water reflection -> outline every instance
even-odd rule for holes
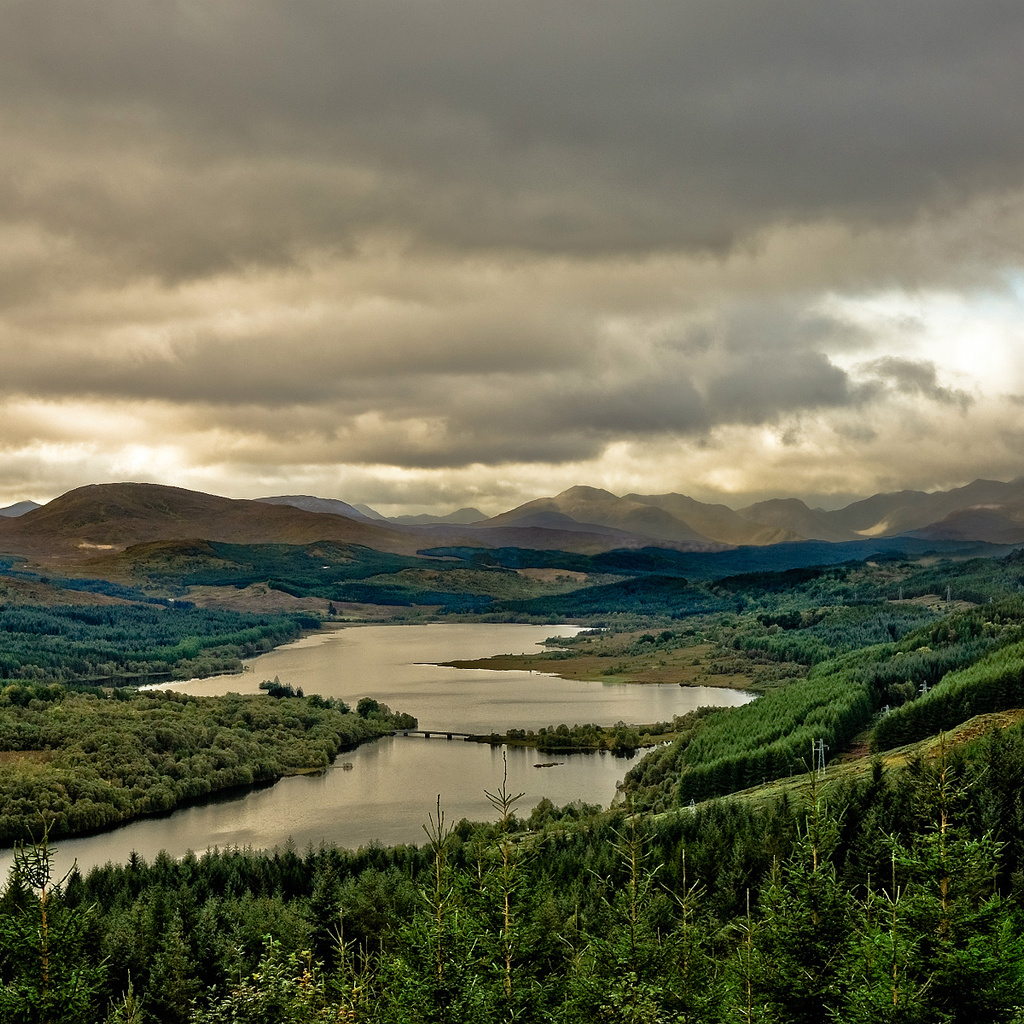
[[[559,724],[663,721],[703,704],[734,706],[751,699],[746,693],[716,688],[684,688],[674,684],[632,685],[571,681],[538,674],[443,668],[433,663],[537,650],[544,638],[577,630],[571,626],[448,623],[425,626],[367,626],[315,634],[253,660],[244,674],[178,684],[172,688],[194,693],[257,692],[260,680],[274,677],[312,693],[344,698],[353,704],[364,694],[419,717],[421,726],[481,733]],[[279,848],[292,841],[300,849],[326,842],[352,848],[371,843],[417,843],[423,841],[422,826],[440,794],[447,818],[488,819],[492,812],[483,792],[501,785],[502,748],[440,738],[394,737],[342,754],[333,768],[321,774],[283,779],[274,786],[180,810],[163,818],[140,820],[108,834],[57,843],[60,865],[69,866],[76,857],[82,870],[99,863],[124,861],[133,849],[150,860],[163,848],[175,857],[213,847]],[[607,806],[615,795],[616,785],[634,761],[599,755],[556,756],[523,749],[508,749],[509,790],[524,793],[519,812],[524,815],[545,795],[558,805],[577,800]],[[535,763],[561,761],[557,768],[534,768]],[[10,854],[0,857],[0,872],[9,867]]]
[[[502,749],[456,740],[395,737],[385,739],[340,756],[334,767],[317,775],[286,778],[267,788],[179,810],[165,817],[138,821],[107,834],[56,842],[59,864],[66,868],[76,859],[81,870],[110,861],[122,863],[133,849],[150,861],[163,849],[175,857],[213,847],[281,848],[290,843],[300,850],[325,843],[354,848],[376,842],[391,844],[424,842],[423,828],[440,794],[446,819],[484,820],[494,816],[483,789],[495,790],[502,782]],[[522,749],[508,749],[508,790],[525,793],[517,808],[524,817],[545,795],[559,806],[581,798],[606,806],[613,800],[617,783],[636,758],[620,759],[608,754],[549,755]],[[6,872],[11,856],[0,856],[0,870]],[[556,768],[534,768],[535,763],[560,762]]]
[[[635,723],[664,721],[702,705],[734,706],[748,701],[749,694],[712,687],[680,687],[675,684],[634,685],[560,679],[554,676],[520,671],[465,670],[442,667],[438,662],[474,659],[498,654],[538,652],[547,637],[578,633],[579,626],[553,625],[439,623],[419,626],[371,625],[318,633],[247,662],[246,673],[176,684],[173,688],[201,694],[219,694],[231,691],[257,693],[260,680],[279,677],[282,683],[303,687],[305,692],[343,698],[352,704],[367,695],[418,717],[422,729],[445,728],[478,733],[588,722],[610,725],[620,720]]]

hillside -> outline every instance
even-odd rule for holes
[[[627,499],[657,507],[686,523],[701,534],[728,545],[751,545],[760,546],[801,540],[802,536],[793,531],[792,524],[780,526],[761,524],[722,504],[707,504],[678,493],[643,495],[631,493],[625,496]]]
[[[1014,544],[1024,542],[1024,503],[1016,507],[1005,505],[998,507],[978,506],[954,511],[941,520],[920,530],[912,531],[912,535],[931,540],[941,540],[982,539],[991,543]]]
[[[1024,477],[1008,482],[981,480],[947,491],[928,492],[908,490],[874,495],[834,510],[812,508],[795,497],[772,498],[735,510],[721,504],[704,503],[679,493],[648,495],[632,493],[620,498],[606,490],[582,486],[573,487],[554,496],[535,499],[482,523],[478,527],[528,523],[542,525],[541,517],[561,516],[563,528],[593,529],[594,525],[644,535],[653,541],[734,546],[761,546],[798,541],[822,541],[834,543],[909,535],[934,540],[981,541],[998,544],[1024,543]]]
[[[46,562],[82,561],[139,543],[193,537],[239,543],[287,542],[298,543],[326,540],[363,544],[383,550],[414,550],[416,541],[385,526],[250,500],[238,500],[156,484],[122,483],[79,487],[18,518],[0,520],[0,551]]]
[[[322,541],[358,545],[389,553],[411,555],[420,549],[441,543],[471,543],[477,546],[516,546],[544,550],[558,549],[591,554],[620,547],[641,547],[646,538],[599,528],[546,529],[511,523],[507,527],[447,525],[413,527],[339,514],[327,502],[315,511],[273,501],[234,499],[162,485],[137,483],[88,485],[71,491],[20,517],[0,519],[0,553],[22,556],[41,566],[83,565],[92,561],[96,574],[101,574],[108,558],[134,545],[191,539],[239,544],[307,544]]]
[[[832,514],[836,521],[865,536],[891,536],[928,527],[959,511],[984,507],[996,509],[1021,509],[1024,505],[1024,477],[1007,482],[978,479],[963,487],[928,493],[917,491],[904,491],[880,495],[856,502]],[[985,535],[970,539],[988,539]]]
[[[563,517],[562,522],[570,521],[583,527],[594,525],[635,534],[656,540],[702,544],[710,548],[714,543],[682,520],[656,505],[617,496],[605,490],[577,485],[553,497],[536,499],[491,519],[480,525],[490,527],[534,521],[538,515],[553,514]]]
[[[835,542],[844,542],[859,539],[859,534],[838,522],[833,514],[820,509],[811,509],[803,502],[794,498],[779,498],[756,503],[740,510],[738,515],[764,526],[789,531],[802,539]]]
[[[980,479],[964,487],[930,493],[908,490],[872,496],[837,510],[811,509],[797,499],[773,499],[739,510],[742,516],[766,524],[790,529],[806,539],[843,541],[866,537],[894,537],[908,534],[938,540],[980,540],[992,543],[1019,543],[1024,541],[1024,480],[1018,479],[1007,483]]]

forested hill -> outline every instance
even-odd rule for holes
[[[318,617],[299,614],[262,616],[182,605],[119,602],[103,604],[42,605],[31,603],[0,604],[0,679],[76,682],[103,682],[150,681],[171,677],[180,679],[241,670],[241,659],[264,652],[322,624]]]
[[[92,690],[69,692],[59,685],[11,685],[0,691],[0,846],[27,841],[47,833],[53,838],[111,828],[141,816],[165,813],[180,805],[229,789],[276,781],[281,776],[325,769],[339,753],[398,728],[415,728],[416,720],[368,699],[353,712],[340,701],[296,695],[287,687],[271,688],[271,696],[196,697],[166,691]]]
[[[651,546],[639,549],[617,549],[588,556],[572,552],[515,548],[476,548],[465,546],[447,546],[423,549],[420,555],[460,559],[472,565],[511,568],[557,568],[585,572],[620,573],[626,575],[680,575],[699,580],[714,580],[733,575],[778,572],[796,568],[832,565],[880,558],[884,560],[913,560],[928,557],[958,558],[1003,556],[1014,550],[1013,546],[963,541],[931,541],[907,537],[839,542],[803,541],[762,546],[746,546],[718,552],[685,552]]]
[[[0,1017],[5,1020],[156,1024],[403,1024],[410,1021],[474,1024],[518,1020],[541,1024],[756,1021],[763,1024],[935,1022],[1013,1024],[1024,1010],[1021,880],[1024,875],[1024,735],[1018,727],[892,773],[879,764],[860,782],[823,784],[805,806],[784,798],[768,802],[717,801],[652,819],[542,803],[525,821],[514,816],[515,801],[496,786],[496,823],[485,826],[434,818],[424,847],[210,852],[176,862],[162,854],[150,865],[137,857],[59,882],[47,875],[45,851],[27,850],[0,900]]]
[[[873,561],[914,564],[914,559],[945,557],[955,566],[980,553],[989,560],[1007,549],[971,544],[880,541],[848,544],[804,543],[712,553],[689,553],[660,548],[606,551],[590,555],[569,551],[455,546],[425,549],[415,555],[391,554],[361,545],[320,542],[313,544],[237,544],[209,541],[177,541],[137,545],[89,567],[92,572],[103,570],[110,579],[45,575],[14,559],[0,560],[0,589],[5,578],[37,583],[44,580],[69,590],[99,592],[137,602],[153,602],[155,594],[185,603],[198,599],[197,588],[216,588],[236,602],[245,602],[241,589],[258,584],[282,596],[283,607],[289,599],[315,598],[323,604],[373,604],[393,610],[426,606],[442,612],[479,612],[568,617],[629,609],[631,602],[672,610],[672,595],[682,579],[701,586],[739,575],[743,581],[799,569]],[[707,612],[717,605],[705,592],[692,608]],[[689,596],[676,610],[685,613]]]

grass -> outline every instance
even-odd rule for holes
[[[627,654],[625,650],[634,646],[642,632],[629,632],[585,638],[583,642],[568,649],[532,654],[504,654],[482,659],[444,663],[445,667],[529,671],[554,675],[564,679],[630,683],[677,683],[684,686],[713,686],[745,690],[757,688],[751,674],[738,666],[733,652],[724,652],[714,643],[701,643],[669,650],[659,649],[639,654]]]
[[[759,806],[771,804],[784,795],[799,802],[809,803],[812,788],[847,781],[857,781],[871,776],[875,760],[879,760],[887,770],[899,770],[918,758],[928,761],[937,760],[946,750],[969,743],[996,729],[1006,729],[1024,721],[1024,708],[976,716],[946,733],[888,750],[879,755],[855,754],[842,757],[827,766],[824,780],[813,779],[809,773],[789,777],[740,791],[728,797],[748,800]]]

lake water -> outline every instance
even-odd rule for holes
[[[446,818],[482,820],[493,816],[484,792],[501,786],[506,754],[510,792],[525,793],[517,808],[523,816],[545,795],[557,805],[579,800],[607,806],[615,796],[617,784],[634,761],[605,754],[547,755],[534,750],[497,748],[445,738],[391,737],[340,755],[335,765],[321,774],[283,779],[273,786],[182,809],[162,818],[144,819],[98,836],[57,842],[59,864],[67,866],[76,858],[82,870],[109,861],[124,861],[133,849],[150,861],[163,848],[174,857],[215,846],[273,848],[292,842],[300,849],[325,842],[352,848],[371,843],[418,843],[424,840],[423,828],[440,795]],[[748,694],[729,689],[571,681],[534,673],[442,668],[436,662],[537,651],[546,637],[575,633],[575,626],[445,623],[419,626],[371,625],[319,632],[250,661],[243,674],[189,681],[167,687],[198,694],[259,693],[259,681],[276,677],[309,693],[343,698],[352,705],[367,695],[419,718],[421,728],[483,733],[573,723],[648,723],[666,720],[702,705],[736,706],[750,699]],[[11,855],[0,854],[0,877],[5,877]],[[556,767],[536,768],[536,763],[559,762]]]

